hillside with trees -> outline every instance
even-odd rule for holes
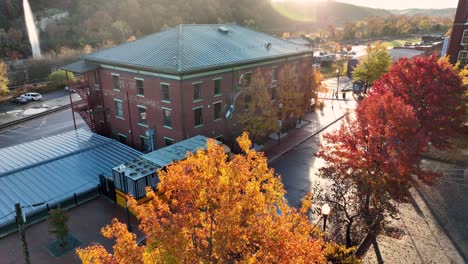
[[[182,23],[235,23],[249,27],[272,34],[280,35],[284,32],[316,32],[322,29],[341,27],[345,25],[358,23],[366,18],[378,20],[391,14],[388,10],[375,9],[336,2],[273,2],[269,0],[250,1],[246,0],[130,0],[123,1],[113,0],[82,0],[78,1],[64,0],[30,0],[31,7],[40,30],[40,42],[42,51],[59,53],[65,47],[79,50],[88,45],[96,48],[114,45],[125,41],[169,28]],[[22,0],[0,0],[0,57],[7,57],[12,59],[29,57],[31,53],[24,22]],[[364,23],[369,26],[382,24]]]

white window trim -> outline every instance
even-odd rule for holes
[[[168,139],[166,140],[171,140],[173,145],[174,143],[174,139],[167,137],[163,137],[164,140]],[[164,143],[166,143],[165,141]],[[167,145],[166,144],[166,146],[167,146]]]
[[[161,82],[160,81],[160,85],[165,85],[170,86],[170,84],[169,83]]]
[[[119,99],[114,99],[114,103],[115,102],[118,102],[122,104],[122,116],[117,115],[117,111],[116,112],[116,113],[115,117],[122,120],[125,120],[124,116],[125,114],[123,108],[123,101]],[[115,103],[114,104],[115,107]],[[114,109],[116,110],[118,110],[116,109]]]
[[[204,126],[203,119],[203,111],[202,113],[202,124],[200,124],[193,127],[196,128],[202,127]],[[197,109],[203,109],[203,106],[199,106],[191,109],[193,110],[193,111]]]
[[[170,108],[165,107],[161,107],[161,109],[166,110],[172,111],[172,109]]]
[[[215,77],[217,78],[212,78],[213,81],[217,80],[221,80],[224,78],[220,77]]]
[[[200,84],[204,82],[202,81],[196,81],[198,82],[193,82],[192,85]]]
[[[466,30],[463,30],[462,38],[460,42],[460,45],[468,45],[468,42],[466,43],[463,42],[463,39],[465,39],[465,34],[466,34],[468,38],[468,29],[464,29]]]
[[[143,105],[137,105],[138,108],[142,108],[147,109],[147,107]]]
[[[463,32],[460,45],[468,45],[468,41],[467,43],[465,43],[463,41],[465,37],[465,34],[468,35],[468,29],[465,29]]]
[[[457,61],[461,61],[460,58],[460,56],[462,53],[466,53],[467,55],[466,56],[468,61],[468,50],[460,50],[457,57]]]
[[[127,135],[120,133],[116,134],[119,136],[121,136],[127,138]]]
[[[119,82],[119,89],[115,89],[113,79],[112,80],[112,89],[115,91],[121,91],[120,86],[120,79]],[[111,74],[112,77],[118,77],[119,79],[120,75],[121,74],[112,73]]]
[[[221,100],[213,102],[213,105],[218,103],[222,103],[224,101]]]
[[[144,81],[144,79],[139,77],[134,77],[135,81],[136,80]]]

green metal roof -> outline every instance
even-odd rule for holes
[[[174,28],[147,36],[143,38],[84,56],[85,61],[159,72],[178,74],[247,63],[306,53],[312,53],[310,49],[298,44],[236,25],[232,24],[222,24],[200,25],[195,24],[191,25],[180,25]]]
[[[81,74],[89,71],[97,69],[100,66],[95,64],[83,61],[84,60],[79,60],[79,61],[69,64],[65,66],[61,67],[61,69],[72,72],[77,73],[81,73]]]
[[[199,149],[206,149],[206,146],[208,138],[200,135],[198,135],[171,145],[149,153],[144,155],[140,156],[141,158],[149,161],[155,165],[159,167],[163,167],[170,164],[171,162],[185,159],[188,151],[194,153]]]

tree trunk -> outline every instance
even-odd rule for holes
[[[346,247],[351,247],[352,243],[351,236],[351,229],[353,222],[354,221],[350,221],[350,223],[349,221],[346,227]]]

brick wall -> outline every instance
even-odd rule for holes
[[[247,72],[254,73],[256,69],[261,69],[268,85],[271,81],[272,67],[276,66],[279,71],[286,62],[269,64],[255,67],[198,77],[188,78],[184,77],[180,80],[167,79],[158,77],[101,68],[99,72],[100,83],[104,106],[108,108],[106,115],[107,126],[114,137],[119,134],[127,136],[127,144],[141,150],[140,136],[144,136],[149,127],[155,129],[156,148],[165,147],[165,137],[172,139],[176,142],[197,135],[202,135],[214,138],[221,136],[228,144],[233,142],[234,138],[240,134],[242,130],[237,123],[236,114],[229,121],[224,118],[225,111],[235,95],[235,86],[241,74]],[[296,63],[297,71],[303,74],[310,74],[311,62],[311,57],[287,61],[287,63]],[[138,105],[146,107],[146,114],[147,122],[146,126],[138,125]],[[195,127],[194,112],[193,108],[202,107],[203,119],[203,125]],[[170,109],[171,115],[172,129],[163,126],[163,109]],[[161,83],[169,83],[170,102],[162,101]],[[222,103],[222,119],[214,121],[214,105],[217,101]],[[136,83],[135,78],[143,79],[144,87],[144,96],[137,95]],[[122,101],[123,111],[123,118],[116,117],[115,99]],[[121,85],[120,90],[113,90],[112,74],[118,74]],[[215,79],[221,79],[221,95],[214,95]],[[194,83],[200,83],[200,100],[194,100]],[[90,85],[94,84],[94,73],[87,74]],[[95,123],[104,122],[102,116],[96,115]]]

